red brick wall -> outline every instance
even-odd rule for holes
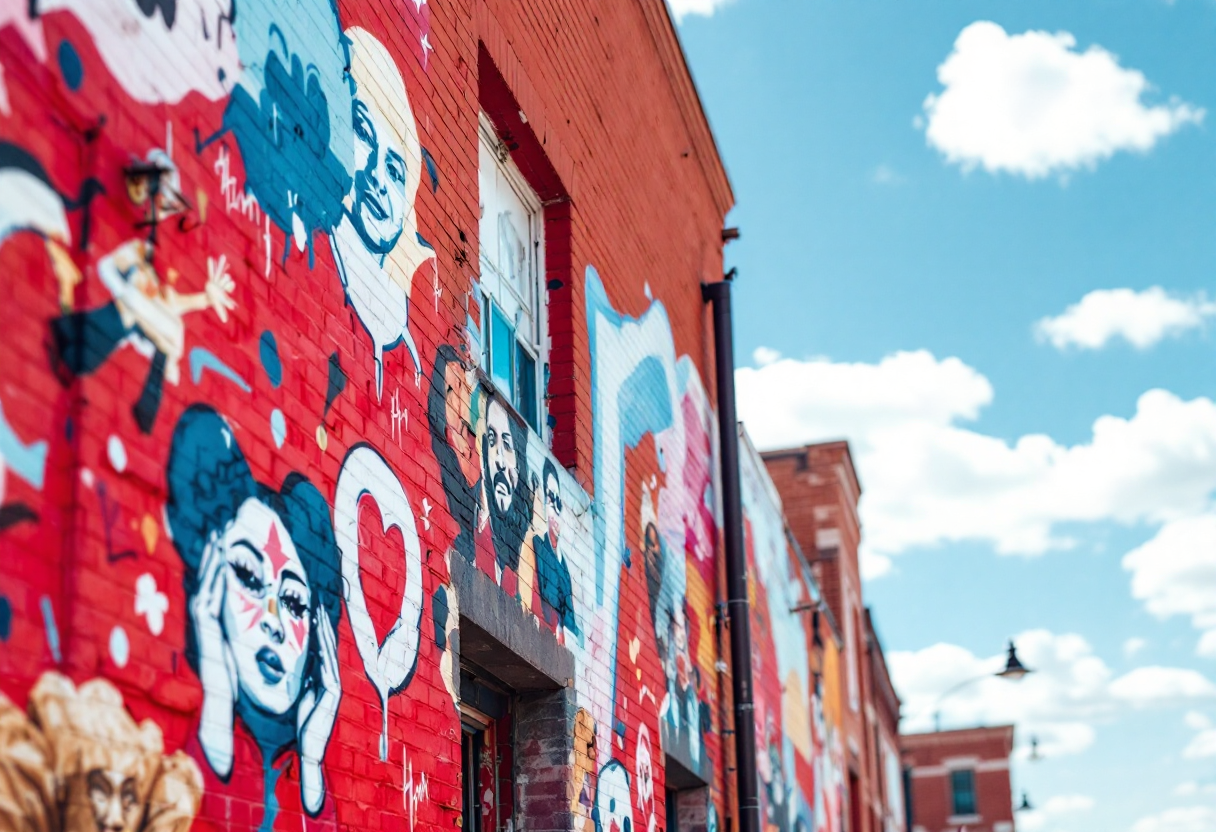
[[[733,199],[662,1],[633,4],[301,0],[295,5],[224,0],[43,0],[8,4],[0,18],[0,526],[1,767],[28,765],[45,790],[21,803],[47,829],[78,828],[94,811],[88,775],[114,775],[108,806],[136,829],[452,829],[460,813],[457,623],[475,599],[456,597],[451,560],[469,559],[546,639],[572,656],[579,729],[595,737],[581,755],[558,748],[575,779],[554,785],[551,823],[610,828],[616,812],[647,832],[663,826],[664,751],[698,769],[711,785],[706,825],[731,822],[721,738],[729,708],[714,617],[718,586],[712,351],[699,285],[722,274],[721,225]],[[501,399],[475,370],[469,334],[479,327],[478,107],[545,204],[551,431],[515,431],[511,516],[494,517],[490,448]],[[551,550],[545,462],[557,464],[559,542]],[[660,582],[648,582],[644,518],[652,519],[663,554]],[[605,769],[626,780],[623,798],[599,782]],[[678,727],[669,717],[679,697],[688,709]]]

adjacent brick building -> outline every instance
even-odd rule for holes
[[[782,502],[792,533],[804,551],[810,553],[826,606],[835,621],[841,622],[843,649],[841,659],[841,724],[846,772],[847,829],[857,832],[897,832],[905,829],[903,792],[898,761],[899,699],[891,683],[870,611],[864,606],[859,557],[861,529],[858,507],[862,489],[846,442],[840,441],[765,452],[762,456]]]
[[[1014,743],[1014,727],[1009,725],[904,735],[901,739],[904,762],[908,774],[912,832],[952,832],[961,828],[974,832],[1014,832],[1015,826],[1010,775],[1010,758]]]
[[[0,20],[0,684],[0,828],[49,830],[397,830],[648,832],[737,829],[722,580],[712,333],[700,285],[722,279],[722,223],[734,199],[663,0],[622,3],[401,0],[41,0],[3,3]],[[757,734],[764,750],[764,819],[773,832],[874,831],[885,812],[875,786],[851,788],[854,822],[844,812],[845,774],[877,784],[879,734],[894,700],[868,705],[881,663],[870,657],[856,564],[856,477],[842,461],[828,466],[837,494],[790,536],[768,473],[750,456],[745,496],[757,642]],[[808,559],[843,553],[823,574],[827,609]]]

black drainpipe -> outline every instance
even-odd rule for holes
[[[757,771],[747,570],[744,547],[739,458],[738,426],[735,395],[731,298],[731,282],[737,271],[731,268],[722,281],[702,285],[703,299],[713,304],[717,401],[720,437],[720,461],[727,584],[733,695],[737,791],[739,810],[739,832],[761,832]]]

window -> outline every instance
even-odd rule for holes
[[[482,113],[479,122],[479,225],[482,340],[481,355],[483,370],[534,431],[540,432],[540,395],[545,386],[541,377],[545,364],[546,323],[544,298],[540,278],[543,273],[543,231],[541,203],[506,152],[486,114]]]
[[[976,797],[974,779],[974,771],[968,769],[951,771],[950,776],[953,812],[953,816],[968,816],[977,814]]]

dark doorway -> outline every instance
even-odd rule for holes
[[[862,806],[862,799],[859,778],[855,771],[850,770],[848,780],[849,820],[849,832],[861,832]]]
[[[484,740],[484,730],[466,723],[462,723],[462,748],[461,753],[462,775],[462,832],[481,832],[480,777],[480,765]]]

